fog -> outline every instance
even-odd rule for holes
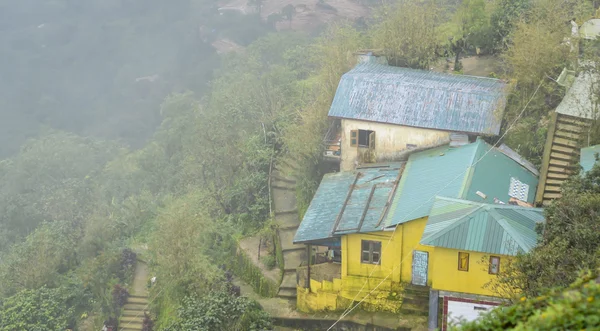
[[[217,40],[225,38],[243,46],[272,29],[253,15],[242,16],[237,12],[219,13],[217,2],[188,0],[161,1],[153,0],[102,0],[88,1],[66,0],[23,0],[10,2],[4,1],[0,6],[0,158],[13,155],[27,138],[35,137],[46,129],[58,129],[85,135],[117,139],[132,147],[140,147],[152,135],[160,121],[159,108],[163,98],[171,92],[189,90],[201,94],[205,92],[214,71],[221,63],[215,48],[211,44]]]

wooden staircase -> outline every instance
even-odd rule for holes
[[[554,112],[551,116],[551,120],[548,132],[544,153],[536,197],[536,204],[541,205],[547,205],[553,200],[562,196],[561,191],[561,184],[573,173],[574,167],[579,162],[580,148],[586,142],[589,129],[591,125],[590,121],[585,119],[561,114]]]
[[[141,331],[143,327],[144,315],[145,312],[148,312],[148,305],[149,301],[147,296],[130,295],[124,307],[124,310],[119,321],[118,331]]]

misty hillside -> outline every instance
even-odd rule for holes
[[[86,1],[27,0],[0,4],[0,48],[2,87],[0,91],[0,139],[4,142],[0,147],[0,158],[16,151],[25,138],[36,135],[41,126],[111,138],[119,138],[137,148],[149,137],[160,122],[158,111],[161,100],[170,92],[188,89],[200,93],[205,92],[213,71],[221,63],[210,42],[220,36],[226,36],[243,45],[270,30],[255,17],[224,17],[219,15],[215,2],[186,0],[164,1],[133,0],[129,1]],[[202,34],[202,25],[208,32]]]
[[[498,330],[517,327],[528,318],[532,329],[545,330],[575,322],[579,329],[600,327],[598,285],[590,285],[600,267],[600,167],[592,156],[600,140],[600,126],[596,118],[582,118],[554,111],[567,102],[597,105],[598,91],[574,88],[597,73],[583,64],[600,62],[598,3],[586,0],[431,0],[382,2],[371,0],[22,0],[0,2],[0,280],[0,331],[190,331],[289,331],[293,328],[347,330],[341,321],[390,329],[427,330],[430,295],[449,292],[427,282],[436,276],[449,286],[460,285],[469,299],[485,293],[507,305],[518,303],[495,318],[467,324],[467,330]],[[452,172],[476,173],[475,166],[489,154],[481,181],[464,180],[483,201],[466,201],[478,211],[538,207],[539,224],[513,225],[510,212],[511,236],[522,239],[528,251],[489,257],[467,249],[438,256],[433,248],[417,253],[404,238],[418,246],[431,211],[399,225],[383,223],[389,208],[404,213],[393,196],[399,191],[423,209],[447,188],[440,178],[464,181]],[[438,215],[460,215],[440,222],[467,238],[461,220],[475,220],[454,204]],[[321,236],[306,241],[295,239],[306,216],[325,223],[305,227]],[[333,103],[342,112],[378,113],[376,119],[329,116]],[[536,189],[547,178],[548,200],[536,201]],[[587,171],[579,171],[580,147],[588,147]],[[569,309],[543,320],[555,301]],[[564,289],[588,293],[574,300],[562,295]],[[417,265],[421,283],[406,284]],[[428,271],[439,261],[452,273]],[[396,251],[387,255],[381,237]],[[587,30],[592,37],[581,38],[573,32]],[[495,170],[509,177],[499,185]],[[527,182],[512,178],[527,170]],[[492,279],[484,293],[480,280]],[[373,229],[360,233],[363,222]],[[325,211],[310,213],[315,204]],[[544,231],[533,229],[546,220]],[[349,220],[360,220],[355,230]],[[393,122],[403,116],[411,122]],[[471,275],[485,275],[472,282]]]

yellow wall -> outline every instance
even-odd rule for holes
[[[346,240],[342,241],[342,256],[347,256],[342,261],[342,277],[347,276],[355,276],[368,277],[370,274],[372,278],[385,278],[389,273],[393,271],[392,276],[388,279],[391,281],[400,282],[400,269],[397,267],[400,260],[399,254],[400,250],[401,238],[397,232],[392,236],[393,232],[376,232],[367,234],[355,234],[344,236]],[[380,241],[382,246],[381,261],[380,265],[368,264],[361,263],[361,240]]]
[[[401,226],[403,242],[404,262],[402,266],[402,271],[401,278],[403,282],[411,283],[412,279],[412,264],[413,252],[414,250],[425,251],[429,253],[428,264],[428,285],[431,285],[431,277],[433,265],[432,258],[433,247],[429,246],[424,246],[419,244],[428,219],[426,216],[422,218],[405,223]]]
[[[489,260],[490,254],[477,252],[465,251],[469,254],[469,271],[458,271],[458,250],[435,247],[433,255],[433,260],[431,264],[433,268],[431,275],[433,289],[482,295],[494,296],[496,294],[482,287],[497,276],[488,274]],[[502,272],[502,268],[510,257],[499,255],[500,257],[500,272]]]
[[[347,235],[342,238],[342,278],[349,276],[369,277],[382,279],[391,273],[391,275],[388,280],[394,282],[411,282],[412,278],[412,254],[413,250],[427,251],[429,254],[429,270],[428,274],[431,275],[432,265],[432,257],[433,247],[420,245],[419,242],[427,222],[427,217],[415,220],[399,225],[395,232],[390,231]],[[361,240],[368,240],[381,241],[382,245],[381,261],[380,265],[365,264],[361,263]]]
[[[342,145],[341,162],[340,166],[342,171],[354,170],[354,163],[358,157],[359,151],[357,147],[351,147],[349,136],[351,130],[370,130],[375,131],[376,142],[375,143],[375,161],[380,162],[393,160],[397,160],[400,155],[407,150],[407,144],[415,144],[419,148],[423,147],[434,146],[449,141],[450,132],[388,124],[345,119],[341,119],[341,124],[342,136],[341,143]]]

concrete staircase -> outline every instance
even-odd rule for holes
[[[429,312],[429,287],[412,285],[408,285],[404,290],[404,296],[400,310],[400,314],[406,315],[419,316],[428,316]]]
[[[580,148],[584,143],[591,124],[588,120],[565,115],[554,112],[552,115],[547,138],[536,197],[536,203],[545,205],[549,204],[552,200],[561,197],[561,184],[573,173],[573,168],[579,161]]]
[[[296,193],[296,181],[291,175],[296,169],[293,162],[285,161],[280,161],[271,175],[271,186],[274,206],[275,222],[278,228],[277,232],[282,250],[284,265],[284,271],[278,292],[278,296],[283,298],[296,299],[296,287],[297,283],[296,274],[296,269],[302,262],[306,260],[306,249],[304,245],[293,245],[293,239],[300,222],[297,208]]]
[[[119,325],[118,330],[123,331],[141,331],[143,326],[144,312],[147,312],[148,306],[149,301],[147,296],[130,295],[128,299],[126,304],[125,304],[123,313],[119,321]]]

